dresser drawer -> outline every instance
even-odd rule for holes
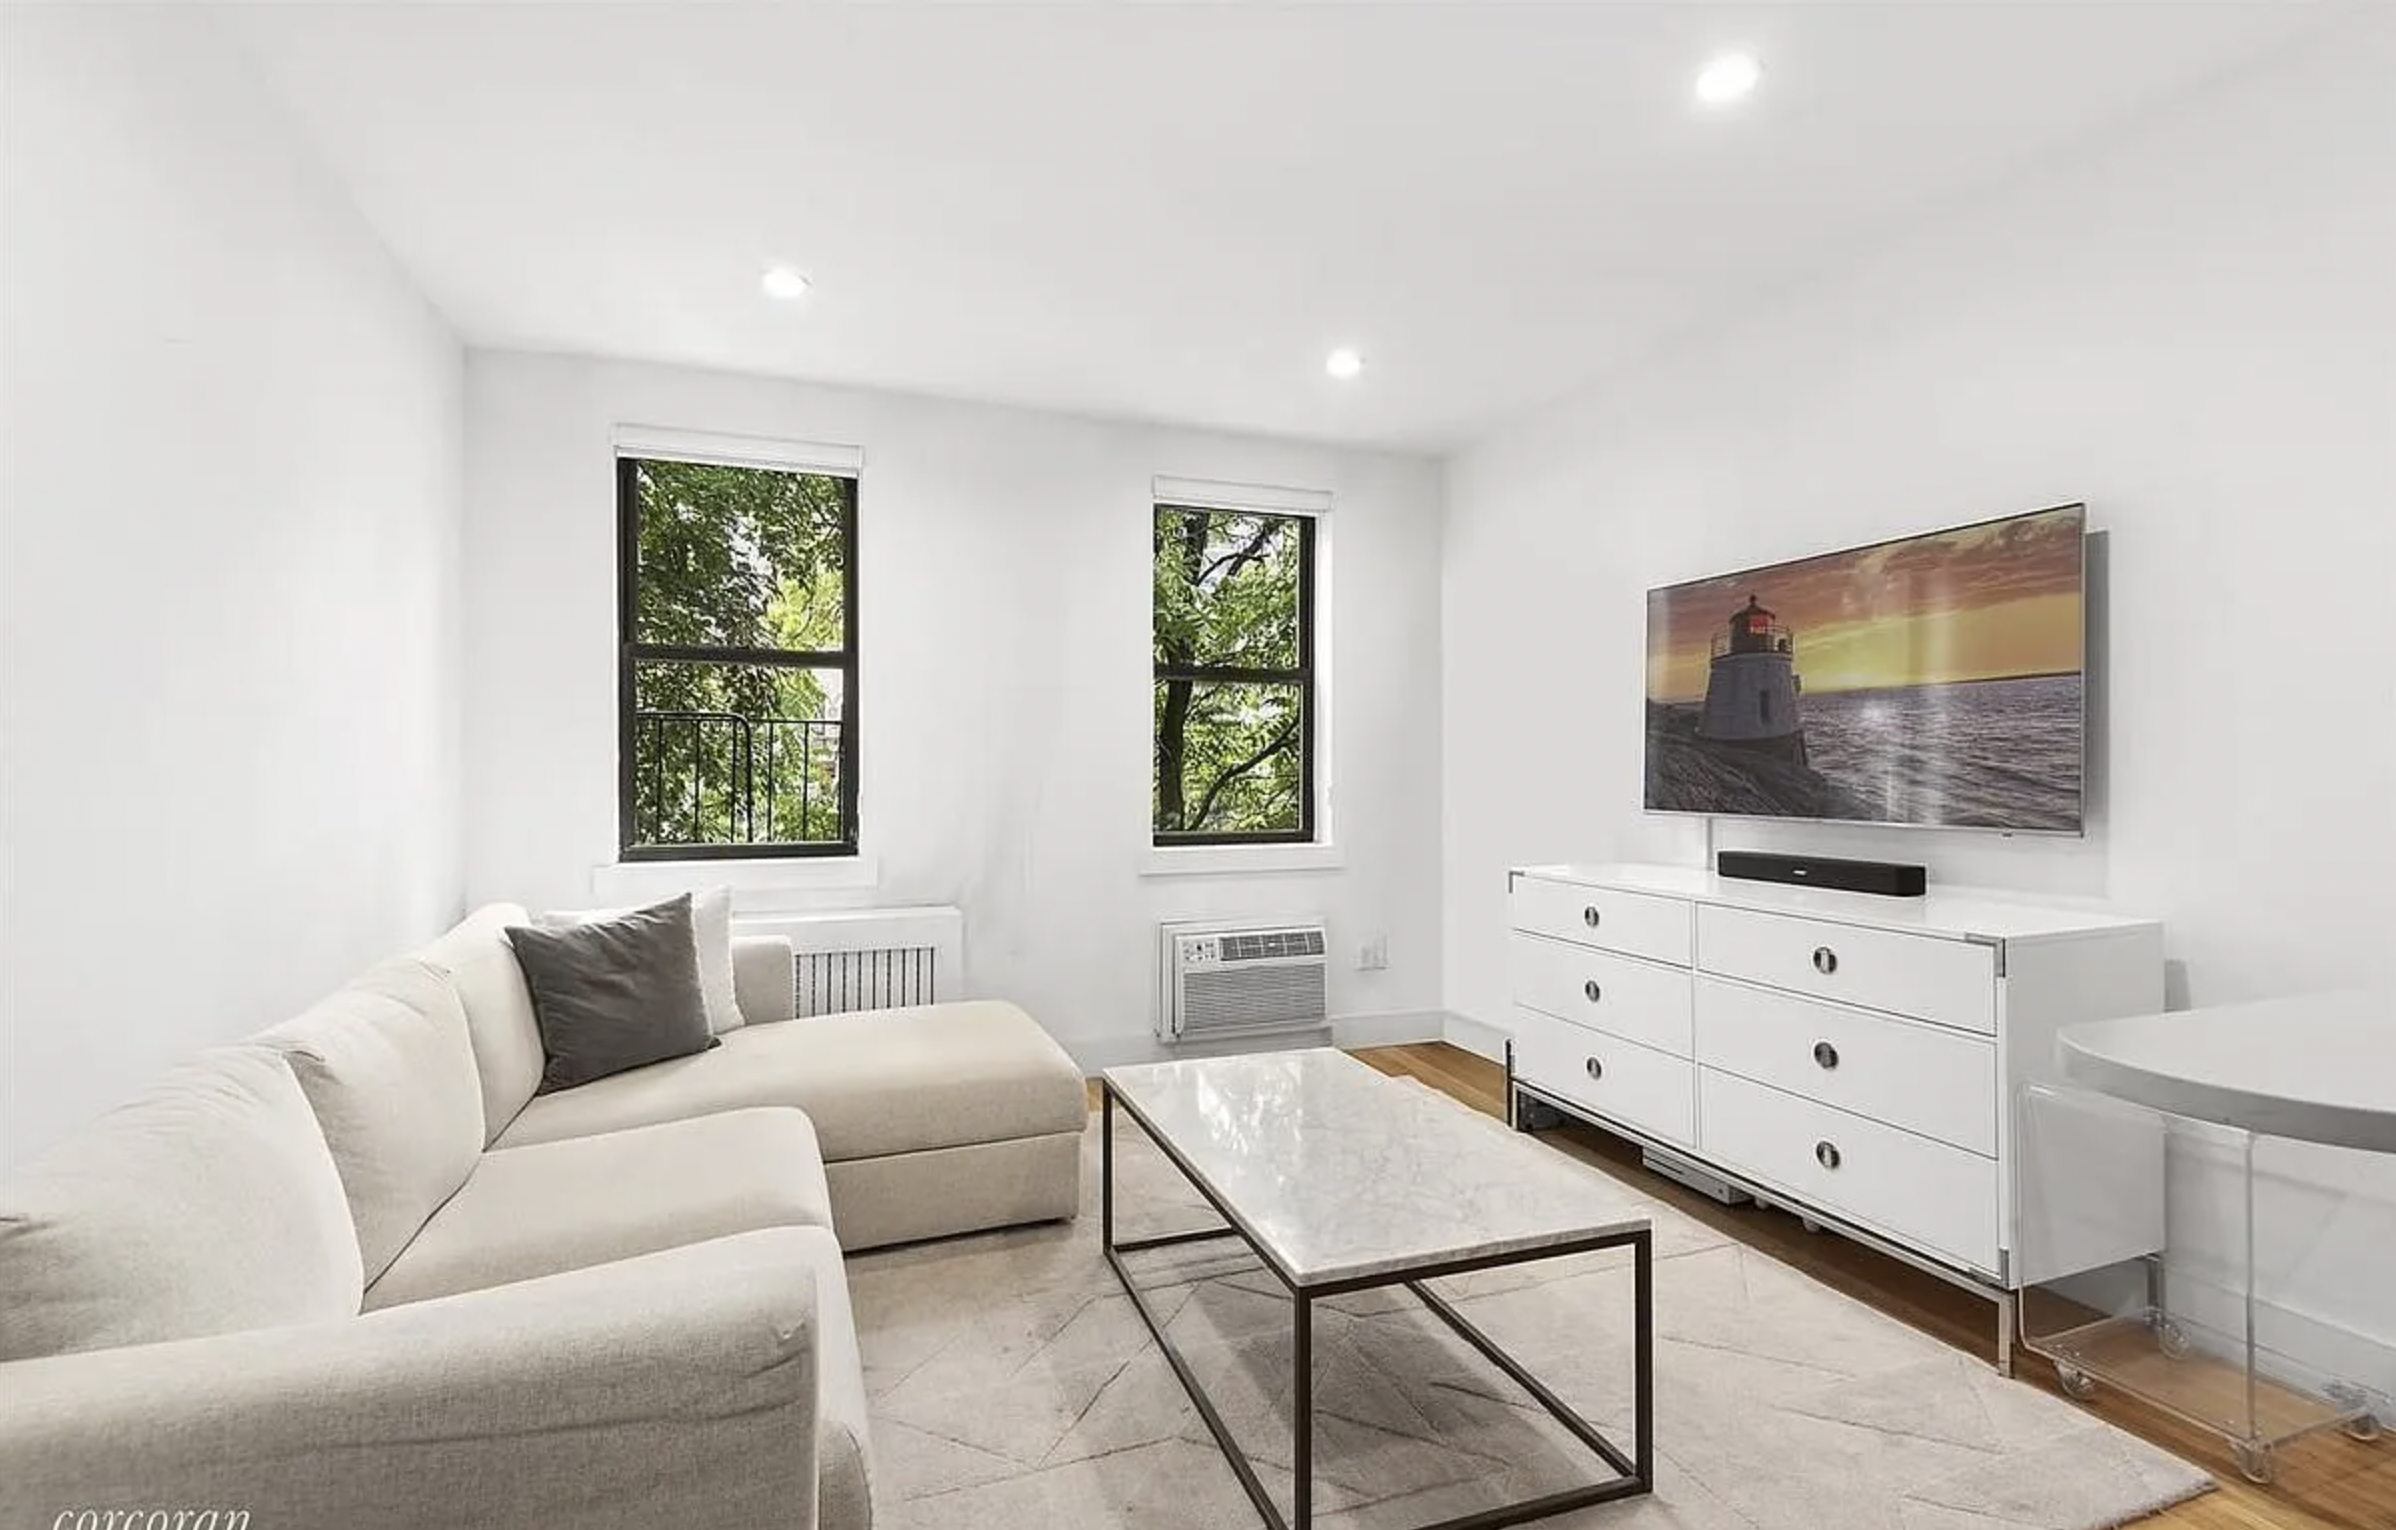
[[[1700,1063],[1989,1156],[1997,1151],[1998,1086],[1994,1043],[1967,1034],[1699,975],[1695,980],[1695,1057]]]
[[[1510,937],[1513,1002],[1681,1057],[1691,1055],[1691,976],[1690,971],[1560,942],[1517,931]]]
[[[1518,876],[1512,891],[1512,923],[1517,929],[1562,940],[1682,966],[1691,963],[1691,904],[1672,899],[1558,882],[1532,876]]]
[[[1916,1017],[1993,1036],[1995,1029],[1995,971],[1991,947],[1931,936],[1870,929],[1769,913],[1705,905],[1697,910],[1698,963],[1704,970],[1808,995]]]
[[[1592,1031],[1519,1006],[1513,1011],[1515,1075],[1536,1089],[1645,1134],[1684,1146],[1694,1146],[1695,1079],[1693,1063],[1616,1037]]]
[[[1706,1067],[1698,1070],[1703,1154],[1791,1197],[1933,1254],[1993,1276],[1997,1268],[1998,1214],[1997,1167],[1993,1160]]]

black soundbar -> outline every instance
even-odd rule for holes
[[[1717,854],[1717,871],[1723,877],[1819,887],[1894,897],[1918,897],[1926,894],[1927,882],[1926,869],[1923,865],[1723,850]]]

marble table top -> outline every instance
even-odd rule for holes
[[[2268,1135],[2396,1154],[2396,991],[2322,994],[2077,1024],[2058,1032],[2057,1051],[2065,1076],[2108,1094],[2167,1111]]]
[[[1109,1068],[1103,1077],[1120,1102],[1211,1191],[1285,1279],[1302,1287],[1389,1276],[1454,1260],[1531,1251],[1646,1228],[1650,1219],[1627,1189],[1435,1092],[1389,1078],[1340,1051],[1315,1049]]]

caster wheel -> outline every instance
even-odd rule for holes
[[[2058,1364],[2057,1369],[2058,1382],[2067,1395],[2078,1400],[2085,1400],[2093,1396],[2098,1387],[2095,1379],[2083,1371],[2068,1365]]]
[[[2242,1441],[2232,1443],[2233,1454],[2240,1471],[2250,1481],[2259,1485],[2268,1485],[2274,1480],[2275,1466],[2273,1453],[2269,1446],[2250,1444]]]
[[[1800,1224],[1803,1231],[1809,1234],[1819,1234],[1823,1231],[1822,1224],[1809,1218],[1800,1217]]]
[[[2375,1415],[2367,1413],[2344,1424],[2344,1433],[2351,1439],[2364,1443],[2374,1443],[2382,1437],[2382,1426]]]
[[[2158,1349],[2165,1357],[2177,1360],[2189,1356],[2193,1344],[2185,1329],[2176,1322],[2169,1319],[2161,1319],[2156,1323],[2154,1331]]]

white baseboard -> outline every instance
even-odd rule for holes
[[[1443,1039],[1446,1015],[1441,1009],[1364,1014],[1337,1018],[1333,1023],[1334,1044],[1343,1048],[1354,1048],[1439,1041]]]
[[[1058,1040],[1086,1076],[1094,1076],[1106,1068],[1166,1060],[1170,1055],[1149,1037],[1078,1037],[1058,1036]]]
[[[1503,1063],[1508,1034],[1501,1029],[1459,1014],[1449,1013],[1446,1018],[1441,1040],[1494,1062]]]
[[[1085,1074],[1094,1074],[1106,1068],[1192,1056],[1299,1049],[1324,1043],[1318,1034],[1287,1037],[1246,1038],[1202,1047],[1166,1047],[1151,1035],[1057,1038]],[[1368,1047],[1443,1040],[1448,1016],[1442,1010],[1373,1013],[1333,1017],[1329,1044],[1343,1048]]]

